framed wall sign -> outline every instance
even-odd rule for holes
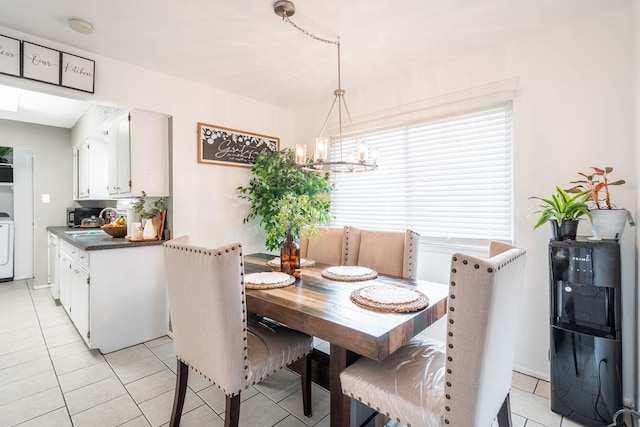
[[[76,89],[94,94],[95,72],[95,61],[64,52],[62,52],[61,85],[65,87]]]
[[[0,35],[0,73],[20,77],[21,73],[21,41],[7,36]]]
[[[198,123],[198,162],[216,164],[245,167],[251,167],[258,155],[265,151],[277,151],[279,147],[280,138],[258,134],[202,123]]]
[[[60,51],[24,41],[23,44],[23,77],[28,79],[40,81],[57,85],[60,85],[60,77],[61,67],[60,65],[61,55]]]

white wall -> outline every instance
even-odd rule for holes
[[[23,277],[18,264],[25,265],[33,262],[35,266],[36,285],[47,285],[47,236],[46,227],[52,225],[66,225],[66,207],[70,206],[72,194],[71,190],[72,164],[68,129],[4,120],[0,120],[0,145],[16,147],[33,150],[34,162],[33,192],[37,196],[31,201],[34,205],[33,218],[29,218],[23,213],[30,201],[24,199],[29,191],[14,191],[15,212],[14,219],[16,242],[14,258],[16,264],[15,277]],[[32,260],[25,259],[33,252],[25,240],[31,236],[26,227],[33,227],[33,239],[36,249]],[[41,201],[41,194],[50,194],[50,203],[44,205]],[[29,179],[23,176],[23,181]]]
[[[348,79],[342,81],[351,114],[362,115],[515,77],[518,83],[514,104],[515,243],[527,250],[528,256],[520,339],[517,347],[516,364],[518,370],[543,378],[549,378],[549,314],[547,245],[551,230],[545,228],[532,232],[533,218],[526,218],[534,206],[528,196],[549,196],[556,185],[564,186],[578,177],[576,173],[592,166],[611,166],[615,168],[613,177],[627,179],[627,184],[613,189],[614,202],[620,207],[627,207],[636,218],[638,176],[636,170],[637,126],[634,113],[634,103],[640,96],[631,90],[638,81],[634,69],[638,57],[634,44],[633,5],[627,5],[611,12],[512,42],[508,49],[478,50],[463,58],[425,70],[413,70],[409,76],[399,76],[366,91],[353,91]],[[635,230],[627,230],[622,240],[625,281],[624,352],[625,378],[635,378],[637,330],[635,326]],[[329,105],[319,105],[297,113],[296,119],[296,141],[311,144]],[[423,247],[420,254],[420,277],[440,280],[447,275],[448,263],[442,251],[429,251]],[[628,400],[633,397],[633,384],[625,383],[624,397]],[[592,235],[587,221],[580,226],[579,234]]]
[[[634,21],[633,41],[635,40],[634,52],[635,64],[634,75],[637,76],[640,71],[640,2],[635,2],[632,16]],[[638,360],[640,352],[640,340],[639,338],[634,356],[635,367],[637,376],[636,380],[635,401],[640,403],[640,365]],[[640,113],[640,79],[636,78],[633,92],[635,95],[635,101],[633,117],[637,118]],[[638,280],[638,266],[640,263],[638,248],[638,242],[640,238],[640,227],[636,227],[636,246],[635,244],[636,253],[635,266],[636,280]],[[636,169],[635,180],[636,183],[640,182],[640,150],[636,149],[634,155]],[[638,307],[640,306],[640,292],[636,291],[638,294],[635,303],[635,313],[636,331],[640,330],[640,315]],[[635,134],[633,140],[633,147],[640,147],[640,120],[635,119]],[[640,213],[640,197],[636,197],[636,212]],[[639,405],[636,404],[636,410]]]

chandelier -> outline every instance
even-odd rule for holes
[[[295,5],[289,0],[279,0],[274,3],[274,12],[293,27],[313,39],[325,43],[335,45],[337,49],[337,75],[338,87],[334,92],[333,102],[323,123],[320,133],[316,139],[313,157],[307,159],[305,144],[296,144],[295,157],[298,164],[305,170],[320,172],[364,172],[376,170],[378,161],[378,150],[369,146],[365,142],[358,139],[344,96],[345,92],[341,86],[340,47],[339,38],[335,41],[322,38],[314,35],[292,22],[290,18],[295,12]],[[333,139],[333,143],[337,145],[338,159],[332,160],[329,155],[330,138],[324,135],[330,117],[335,107],[337,107],[338,115],[338,135]],[[348,120],[352,133],[357,145],[357,150],[344,156],[343,151],[343,109]]]

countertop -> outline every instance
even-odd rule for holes
[[[155,240],[135,242],[130,241],[124,238],[114,238],[106,234],[91,236],[86,235],[82,236],[67,234],[66,231],[79,230],[76,228],[61,226],[51,226],[46,229],[57,236],[61,239],[86,251],[110,249],[129,248],[144,246],[149,246],[160,245],[165,241]],[[95,230],[101,230],[99,228]]]

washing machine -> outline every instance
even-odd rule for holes
[[[5,212],[0,212],[0,282],[10,281],[13,280],[14,274],[14,223],[9,214]]]

